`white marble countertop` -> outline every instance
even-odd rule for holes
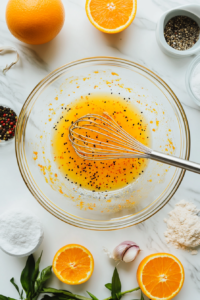
[[[199,136],[200,120],[200,108],[195,105],[186,92],[185,81],[186,70],[193,57],[178,60],[167,56],[163,54],[157,44],[155,36],[156,23],[161,14],[168,9],[191,2],[199,4],[199,0],[138,0],[138,9],[136,18],[127,30],[119,34],[109,35],[100,32],[91,25],[87,18],[84,7],[85,0],[63,0],[66,13],[66,19],[64,27],[58,36],[50,43],[38,46],[32,46],[21,43],[12,36],[7,28],[5,20],[5,8],[8,0],[0,0],[0,46],[7,45],[15,46],[19,51],[21,59],[19,63],[4,76],[1,71],[5,65],[11,61],[14,54],[0,56],[0,99],[6,99],[19,109],[21,108],[28,95],[37,83],[52,70],[70,61],[86,57],[97,56],[114,56],[129,59],[142,64],[156,73],[169,84],[180,100],[185,110],[189,122],[191,133],[191,160],[195,161],[200,163],[200,140]],[[200,180],[198,175],[187,172],[181,185],[176,194],[166,206],[152,218],[136,226],[119,231],[109,232],[97,232],[84,230],[73,227],[62,222],[51,215],[38,204],[24,184],[18,169],[13,146],[13,148],[8,151],[0,147],[0,213],[14,205],[26,207],[38,215],[44,225],[45,237],[44,241],[34,256],[38,256],[43,248],[43,255],[41,268],[51,264],[55,252],[62,246],[69,243],[78,243],[84,245],[93,253],[95,261],[95,267],[93,276],[88,282],[76,287],[66,287],[54,277],[49,284],[54,287],[65,288],[84,294],[87,289],[101,299],[110,296],[103,284],[110,282],[113,270],[113,265],[101,250],[103,246],[112,248],[123,240],[132,240],[137,242],[143,250],[134,263],[126,265],[120,264],[118,268],[120,273],[124,290],[137,287],[136,272],[138,265],[142,258],[149,254],[157,252],[169,252],[177,256],[184,265],[186,276],[185,283],[176,300],[200,299],[200,251],[195,257],[185,251],[175,249],[165,243],[164,234],[166,225],[163,221],[176,202],[182,199],[192,201],[200,208]],[[27,258],[13,258],[0,251],[0,294],[15,298],[18,296],[9,281],[13,276],[19,284],[20,274]],[[139,298],[140,293],[138,292],[133,295],[126,295],[124,299]]]

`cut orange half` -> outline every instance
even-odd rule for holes
[[[182,288],[184,281],[184,270],[182,265],[180,261],[174,256],[170,254],[166,253],[158,253],[151,255],[147,256],[140,264],[137,271],[137,277],[138,283],[143,293],[149,298],[153,300],[169,300],[176,296]]]
[[[86,0],[86,12],[89,19],[92,24],[98,29],[104,32],[109,33],[116,33],[121,31],[128,27],[132,22],[135,17],[137,8],[137,0]]]
[[[80,245],[74,244],[69,244],[59,249],[55,256],[53,260],[53,270],[58,279],[63,282],[70,285],[76,285],[81,284],[87,281],[91,276],[93,272],[94,266],[94,262],[93,257],[89,250],[84,247]]]

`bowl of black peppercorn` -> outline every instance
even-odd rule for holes
[[[6,105],[2,103],[0,103],[0,146],[9,144],[14,141],[16,124],[17,122],[17,115],[16,110],[15,110],[8,105]]]
[[[182,58],[190,56],[196,54],[200,51],[200,4],[188,4],[170,10],[164,13],[160,18],[157,24],[156,33],[156,37],[158,44],[163,52],[168,55],[172,57],[178,58]]]

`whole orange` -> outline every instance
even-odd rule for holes
[[[23,42],[30,44],[41,44],[46,43],[53,39],[60,31],[64,23],[65,15],[64,7],[61,0],[9,0],[7,5],[6,12],[6,21],[9,29],[12,34],[17,38]]]

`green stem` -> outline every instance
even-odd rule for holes
[[[131,290],[126,291],[121,293],[121,296],[127,293],[129,293],[140,289],[140,287],[136,287],[138,288],[135,288]]]
[[[123,292],[120,293],[120,296],[122,296],[126,294],[140,289],[140,287],[136,287],[138,288],[134,288],[134,289]],[[112,296],[109,297],[104,299],[105,300],[111,300],[112,298]]]

